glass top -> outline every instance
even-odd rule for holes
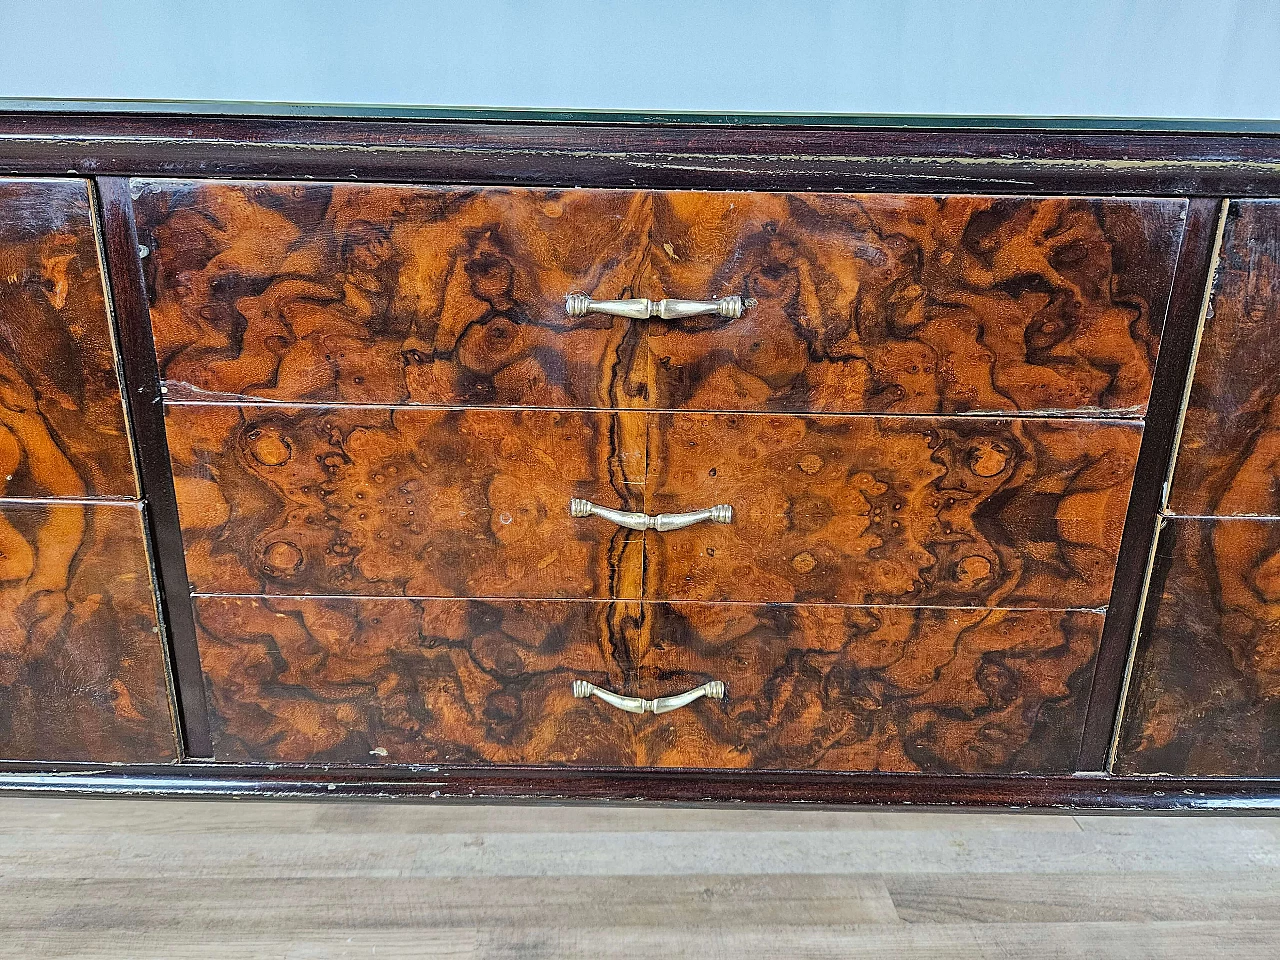
[[[1280,120],[1170,118],[985,116],[798,113],[743,113],[529,109],[480,107],[296,103],[234,101],[0,98],[0,112],[98,113],[103,114],[162,114],[241,117],[336,119],[343,118],[542,123],[659,124],[722,126],[837,127],[898,129],[1109,131],[1280,134]]]

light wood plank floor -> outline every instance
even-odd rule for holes
[[[202,958],[696,958],[700,960],[922,958],[957,960],[1280,957],[1280,819],[732,809],[663,809],[632,807],[480,807],[334,803],[236,803],[4,798],[0,800],[0,958]]]

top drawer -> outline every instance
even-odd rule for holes
[[[1145,410],[1186,204],[1177,200],[909,196],[156,181],[136,181],[134,190],[161,369],[170,399],[199,399],[815,412],[1133,414]],[[572,318],[564,302],[571,292],[608,299],[754,300],[740,316],[632,319],[591,312]]]

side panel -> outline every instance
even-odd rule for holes
[[[1237,518],[1203,519],[1176,518],[1169,523],[1161,540],[1156,579],[1152,585],[1142,643],[1134,667],[1116,769],[1118,773],[1211,776],[1280,776],[1280,522]]]
[[[162,761],[176,759],[175,735],[140,504],[41,503],[25,504],[0,503],[0,759],[118,762]]]
[[[88,184],[78,180],[0,180],[0,759],[153,762],[177,759],[177,746],[152,574],[117,365],[114,333],[108,311]]]

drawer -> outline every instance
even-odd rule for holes
[[[106,306],[98,246],[91,214],[87,183],[77,180],[0,180],[0,496],[31,498],[132,498],[138,495],[118,378],[113,334]]]
[[[147,762],[176,760],[175,728],[170,708],[163,643],[159,630],[140,504],[32,503],[17,504],[0,502],[0,760]]]
[[[1072,770],[1103,617],[1095,612],[619,602],[203,597],[196,599],[200,651],[210,697],[216,758],[229,761],[494,764],[960,772],[1065,771]],[[615,694],[652,699],[676,695],[718,680],[725,684],[724,699],[706,696],[667,712],[632,714],[574,686],[582,680]]]
[[[1280,776],[1280,521],[1239,518],[1172,518],[1162,534],[1139,647],[1132,670],[1115,768],[1125,774],[1168,774],[1186,776]]]
[[[1180,514],[1225,516],[1280,515],[1280,357],[1280,200],[1243,200],[1230,203],[1220,254],[1195,366],[1170,498],[1170,508]]]
[[[170,398],[571,407],[940,414],[978,412],[1141,414],[1147,400],[1187,204],[1180,200],[865,195],[168,181],[133,182],[161,370]],[[749,301],[746,311],[637,319],[594,312],[569,317],[564,298],[574,292],[602,301],[627,298]]]
[[[197,593],[355,594],[376,596],[639,597],[642,534],[582,523],[569,515],[573,497],[588,497],[608,507],[637,510],[642,506],[644,447],[642,415],[559,411],[360,407],[306,408],[180,404],[167,408],[166,421],[190,579]]]
[[[191,583],[199,594],[253,594],[863,603],[988,607],[1104,607],[1107,603],[1141,432],[1137,423],[1085,421],[509,410],[177,404],[168,408],[167,423]],[[642,533],[596,517],[571,517],[574,497],[623,511],[676,514],[726,503],[733,521]]]
[[[674,536],[651,536],[646,541],[645,596],[661,600],[816,602],[992,607],[1103,607],[1107,605],[1141,437],[1140,423],[980,418],[899,418],[681,413],[651,415],[646,503],[652,513],[681,509],[680,505],[725,502],[735,507],[731,525],[701,525]]]

